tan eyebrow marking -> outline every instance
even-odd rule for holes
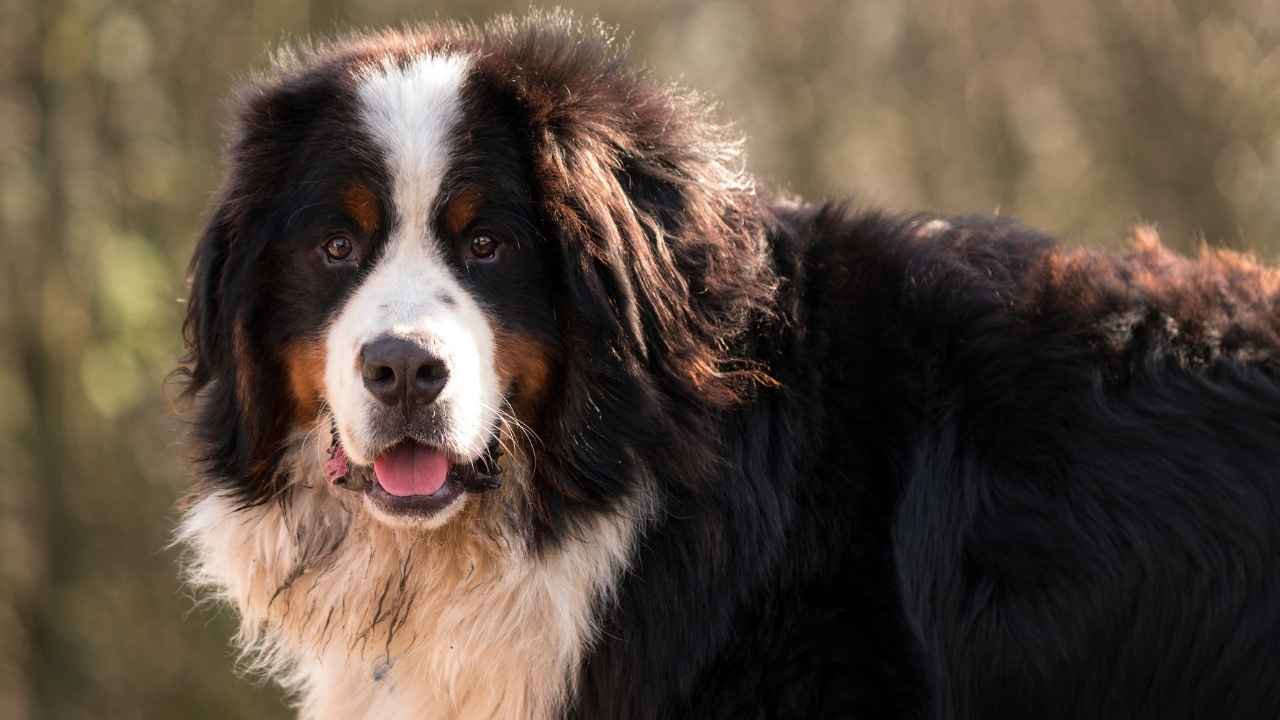
[[[377,199],[373,192],[366,186],[358,182],[349,186],[343,194],[343,209],[356,223],[363,234],[369,235],[375,232],[380,226],[380,214]]]
[[[445,229],[451,234],[455,235],[459,234],[468,227],[475,218],[484,198],[477,189],[468,187],[450,197],[445,206],[443,216]]]

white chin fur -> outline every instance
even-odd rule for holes
[[[301,432],[290,451],[291,484],[281,501],[245,508],[216,491],[200,496],[185,513],[177,538],[188,549],[187,582],[231,604],[239,612],[243,669],[275,679],[296,695],[302,719],[352,718],[495,717],[546,720],[556,716],[573,695],[575,673],[598,631],[600,611],[609,604],[644,524],[653,514],[651,486],[642,484],[618,512],[601,515],[559,547],[534,556],[511,524],[515,486],[473,498],[454,512],[465,519],[427,533],[381,522],[370,514],[353,511],[356,496],[323,483],[321,436]]]
[[[372,499],[367,496],[363,498],[366,511],[379,521],[391,527],[407,530],[416,530],[427,531],[439,529],[461,514],[470,499],[469,495],[463,494],[446,507],[428,516],[394,514],[383,511]]]

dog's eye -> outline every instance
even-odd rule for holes
[[[469,249],[472,256],[477,259],[482,260],[490,260],[495,256],[498,246],[498,242],[491,237],[486,235],[476,235],[471,240]]]
[[[345,234],[337,234],[328,238],[323,247],[324,251],[330,260],[339,261],[347,259],[352,253],[353,249],[353,245],[350,237]]]

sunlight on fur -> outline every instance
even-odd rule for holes
[[[324,432],[312,432],[292,442],[292,483],[280,500],[241,510],[218,492],[202,497],[187,511],[177,537],[190,548],[189,582],[232,604],[242,616],[238,641],[247,671],[285,679],[286,687],[306,700],[300,708],[303,718],[499,717],[552,718],[572,694],[572,678],[597,631],[595,617],[627,563],[635,535],[652,511],[643,501],[631,502],[626,512],[601,517],[580,535],[594,542],[571,539],[537,559],[508,528],[524,482],[510,482],[502,491],[475,498],[455,521],[432,533],[392,529],[371,518],[356,495],[330,488],[321,471]],[[506,474],[518,475],[517,460]]]

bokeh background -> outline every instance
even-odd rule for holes
[[[178,582],[177,552],[166,547],[185,484],[183,428],[164,381],[179,355],[185,265],[221,170],[218,151],[228,89],[265,60],[267,47],[308,35],[436,18],[475,19],[526,8],[524,3],[384,0],[216,1],[0,0],[0,718],[267,718],[287,715],[277,690],[235,676],[228,611],[198,606]],[[814,198],[853,195],[863,204],[1013,214],[1077,243],[1116,248],[1136,221],[1155,222],[1168,243],[1192,252],[1203,242],[1254,251],[1275,261],[1280,249],[1280,3],[1269,0],[971,0],[920,2],[622,0],[577,3],[576,11],[623,27],[638,59],[716,97],[749,138],[749,164],[767,183]]]

